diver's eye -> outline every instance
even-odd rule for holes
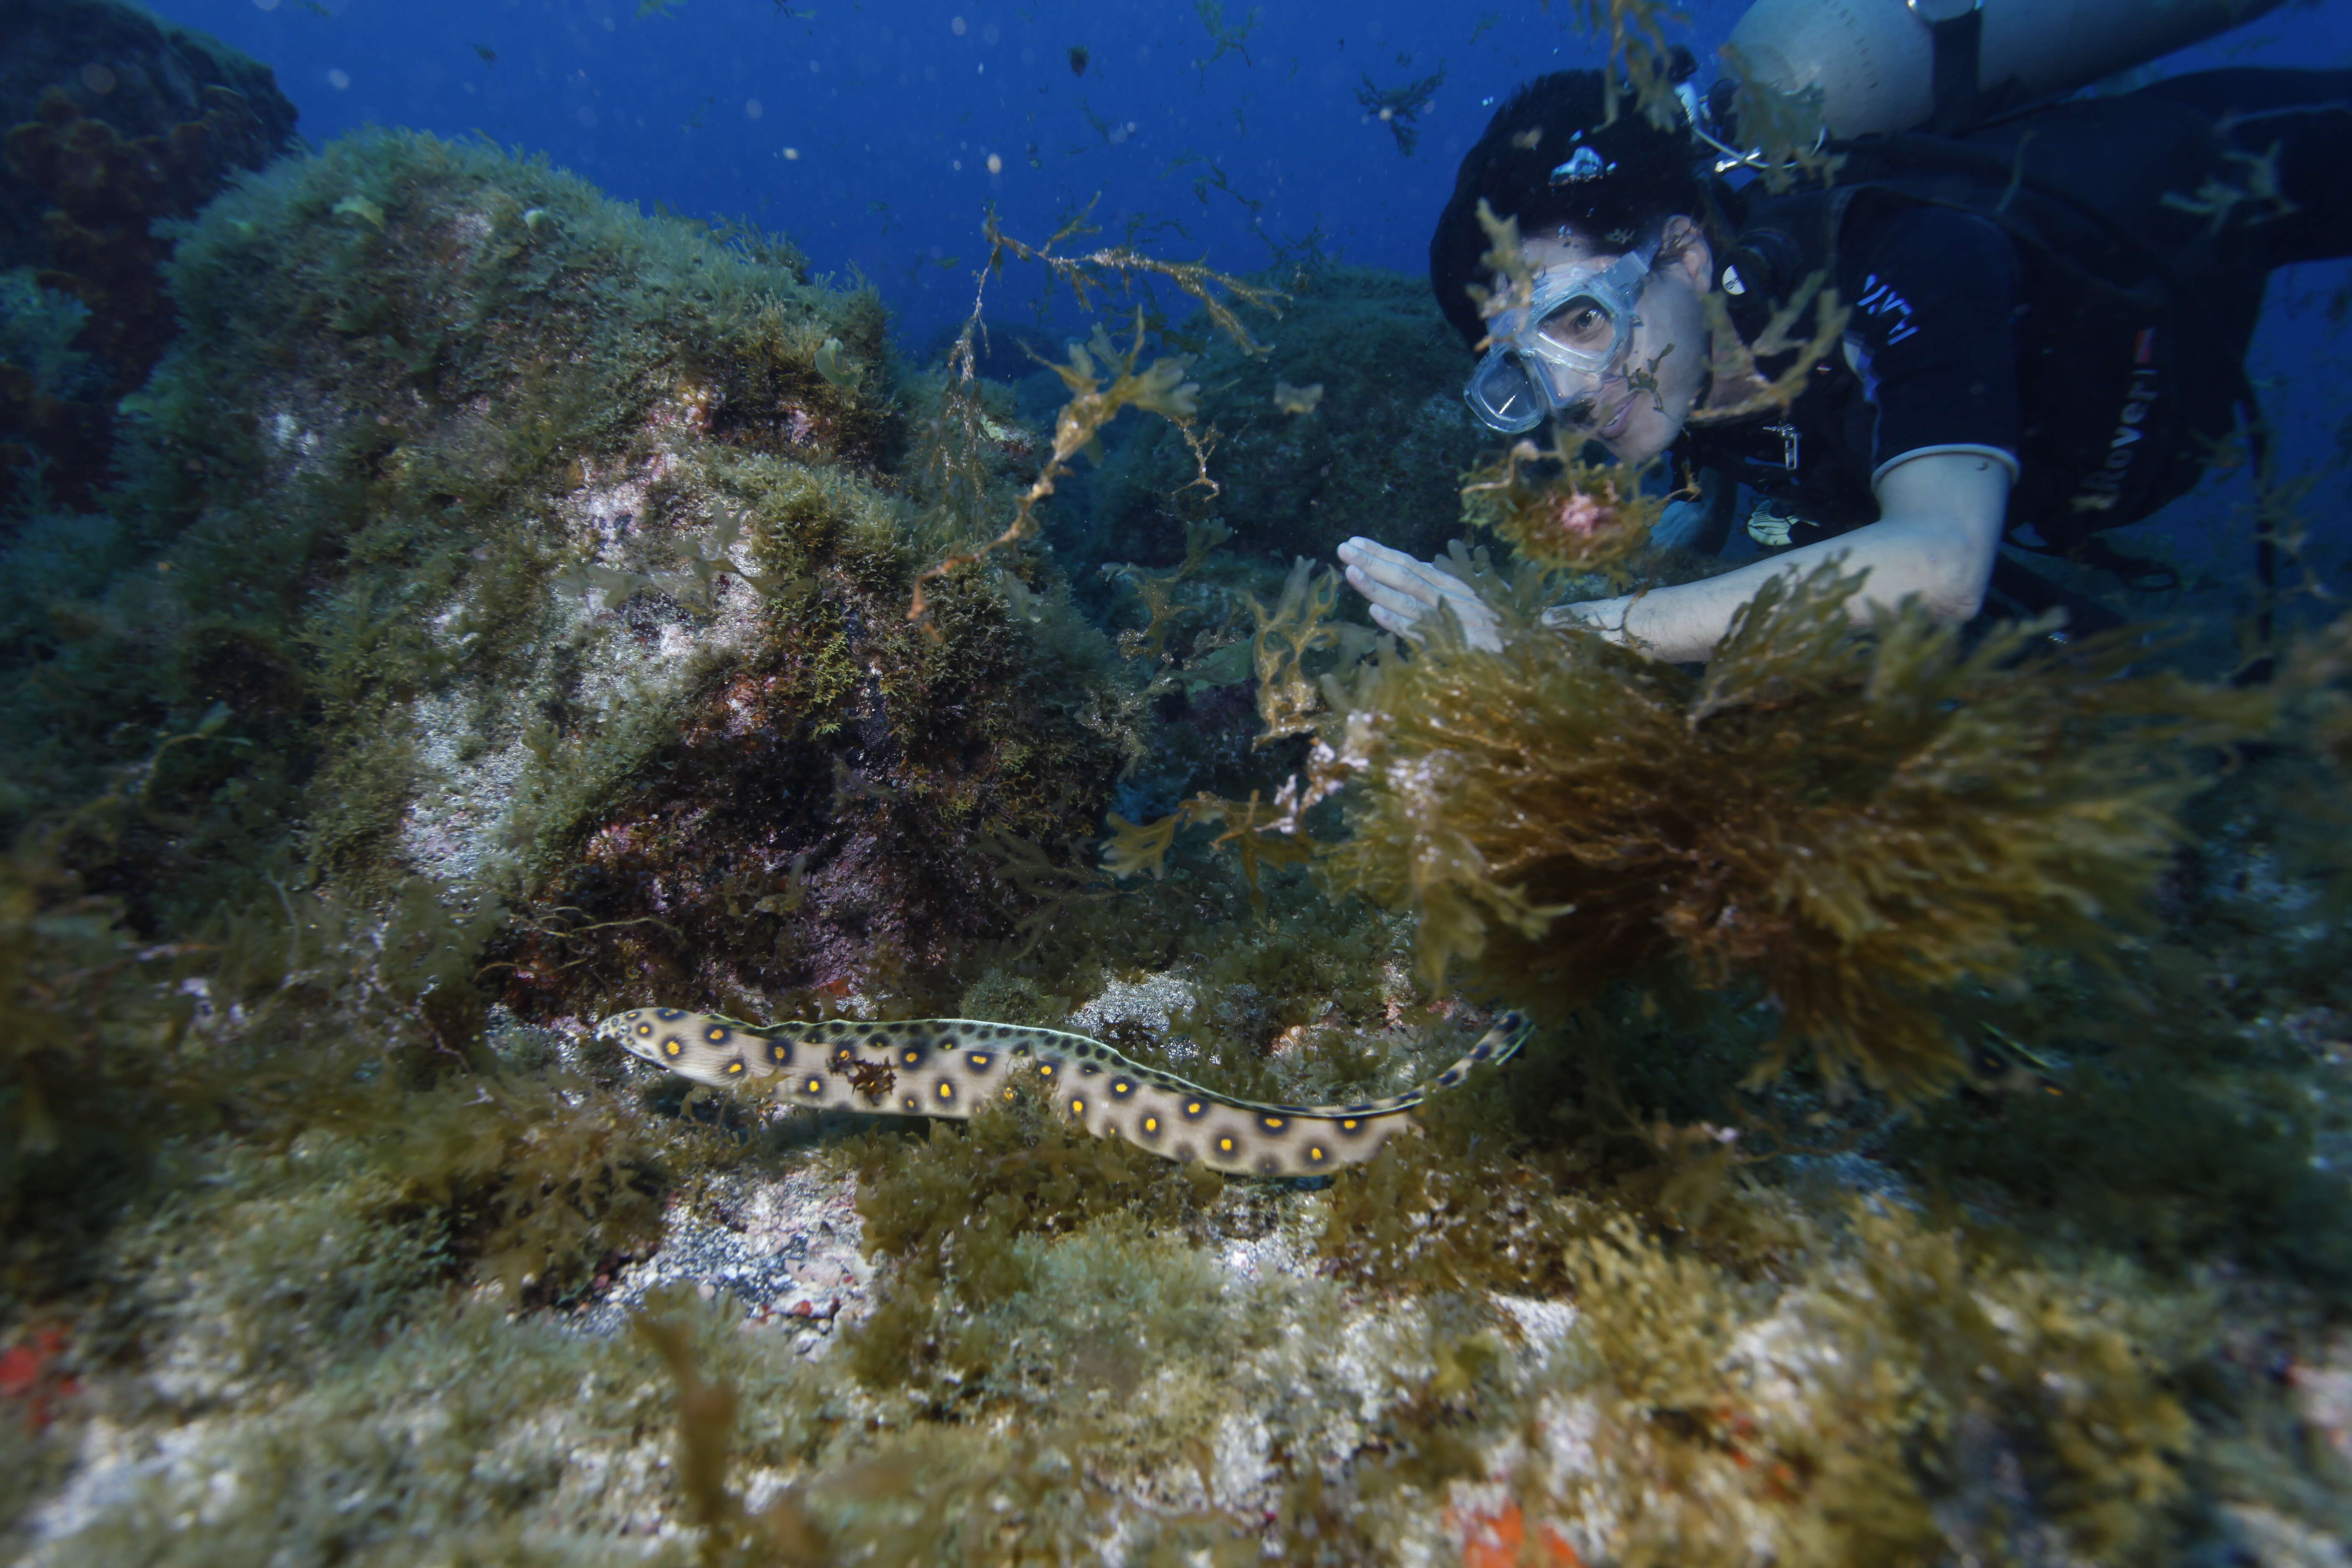
[[[1562,346],[1584,352],[1595,352],[1607,347],[1613,331],[1610,313],[1591,300],[1571,302],[1546,319],[1542,330],[1545,336]]]

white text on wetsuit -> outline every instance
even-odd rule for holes
[[[1865,278],[1864,293],[1856,302],[1856,308],[1872,316],[1893,314],[1897,318],[1885,341],[1890,346],[1916,334],[1918,329],[1912,323],[1913,306],[1873,272]]]

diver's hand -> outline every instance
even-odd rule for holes
[[[1634,646],[1624,626],[1634,601],[1632,595],[1607,599],[1572,602],[1548,607],[1541,616],[1542,625],[1556,629],[1578,629],[1592,632],[1622,647]]]
[[[1368,539],[1358,537],[1344,542],[1336,551],[1349,585],[1370,601],[1371,618],[1386,631],[1414,638],[1422,634],[1417,622],[1435,615],[1441,603],[1451,606],[1471,646],[1491,652],[1502,646],[1496,618],[1466,584],[1451,574]]]

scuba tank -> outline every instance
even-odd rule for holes
[[[1819,92],[1826,132],[1836,139],[1922,128],[1953,129],[2028,100],[2072,90],[2191,45],[2274,8],[2280,0],[1756,0],[1727,40],[1759,84],[1788,93]]]

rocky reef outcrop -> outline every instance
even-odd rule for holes
[[[115,399],[142,384],[170,341],[177,321],[161,274],[173,248],[173,224],[191,217],[239,172],[258,169],[293,146],[296,113],[267,68],[205,35],[172,25],[123,0],[13,0],[0,7],[0,127],[7,127],[0,165],[0,462],[12,489],[35,467],[42,491],[66,506],[88,508],[106,480]]]
[[[585,976],[660,976],[740,1000],[852,982],[873,966],[934,970],[1005,916],[983,848],[992,836],[1050,844],[1093,828],[1120,750],[1081,721],[1103,679],[980,575],[950,584],[924,625],[908,619],[912,574],[944,548],[904,472],[910,437],[876,297],[817,282],[784,241],[640,217],[545,166],[414,134],[352,138],[241,185],[185,236],[170,273],[186,330],[133,409],[125,552],[154,552],[121,576],[17,719],[67,791],[129,761],[154,731],[214,727],[161,767],[149,798],[185,816],[177,829],[131,828],[97,874],[101,885],[165,923],[283,855],[362,897],[423,878],[454,902],[504,901],[524,916],[505,952],[508,1001],[529,1015],[591,1010]]]

